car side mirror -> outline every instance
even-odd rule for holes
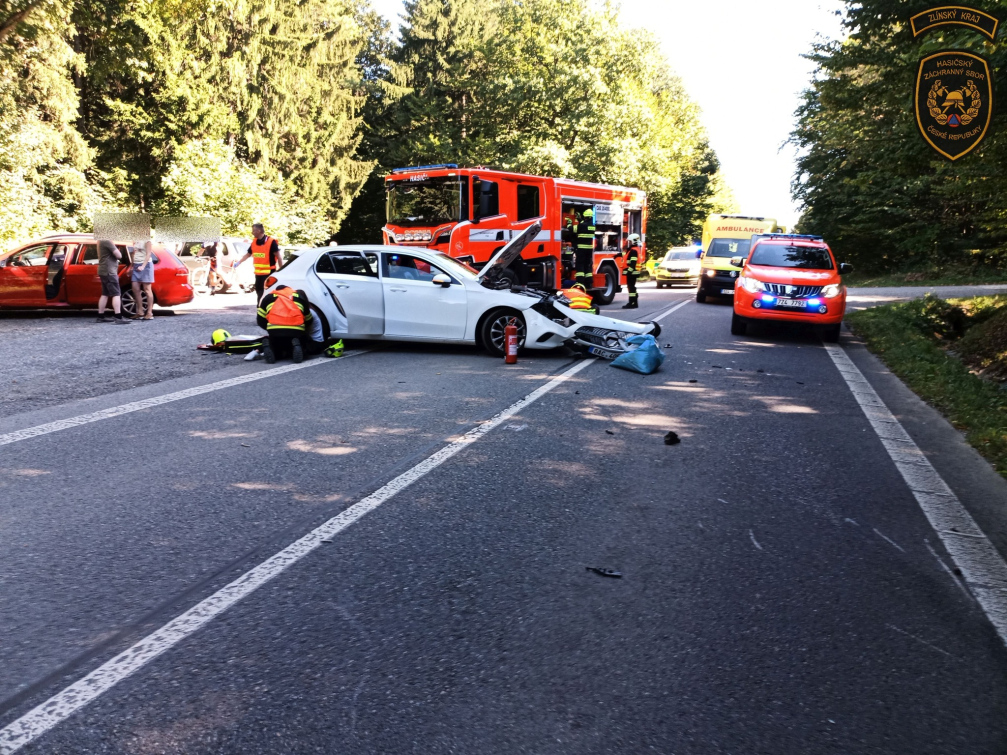
[[[853,265],[846,263],[840,263],[839,268],[839,274],[841,275],[849,273],[853,271]]]
[[[740,268],[744,267],[745,258],[738,256],[730,258],[730,263],[731,266]]]
[[[439,285],[445,288],[449,287],[451,284],[451,279],[448,275],[444,274],[437,274],[432,279],[432,283],[435,285]]]

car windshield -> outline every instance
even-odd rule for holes
[[[813,246],[787,246],[780,244],[763,243],[756,246],[749,263],[755,265],[789,268],[828,270],[833,269],[831,257],[827,249],[823,247]]]
[[[404,180],[389,182],[386,187],[387,191],[386,216],[388,224],[402,227],[431,226],[463,220],[467,214],[466,183],[455,178],[417,180]]]
[[[737,256],[747,256],[751,247],[751,239],[732,239],[721,238],[712,240],[706,252],[706,257],[718,257],[729,258]]]
[[[445,269],[452,274],[462,278],[473,279],[477,277],[477,271],[465,264],[443,253],[436,253],[435,258],[436,264]]]
[[[692,260],[696,259],[696,255],[695,251],[679,251],[677,252],[670,252],[665,256],[665,261],[677,261]]]

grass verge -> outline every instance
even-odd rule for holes
[[[851,287],[899,287],[922,286],[953,285],[1007,284],[1007,271],[982,268],[964,268],[948,267],[880,274],[876,273],[861,273],[854,271],[843,276],[844,284]]]
[[[1007,315],[1007,297],[979,297],[975,299],[945,301],[929,296],[924,299],[865,310],[848,315],[847,321],[851,328],[886,365],[922,399],[943,413],[952,424],[964,433],[968,442],[993,464],[998,473],[1007,478],[1007,391],[996,381],[982,376],[992,365],[1007,364],[1007,344],[990,343],[1002,332],[1007,342],[1007,329],[998,325]],[[967,363],[957,356],[955,349],[963,345]],[[980,360],[989,360],[993,358],[984,369]]]

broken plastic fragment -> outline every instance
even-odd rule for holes
[[[619,572],[613,570],[595,567],[586,567],[587,571],[593,572],[601,576],[612,578],[622,578],[623,575]]]
[[[664,437],[664,445],[675,445],[680,443],[681,441],[678,435],[674,432],[668,432]]]

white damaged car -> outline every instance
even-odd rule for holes
[[[321,321],[325,336],[352,339],[478,344],[496,357],[504,354],[506,325],[516,320],[520,349],[551,349],[565,345],[608,359],[626,351],[625,339],[633,335],[661,333],[658,323],[635,323],[570,309],[567,298],[535,289],[514,288],[502,274],[540,230],[536,223],[505,245],[479,272],[442,253],[416,247],[372,245],[335,246],[306,250],[267,280],[267,292],[281,285],[304,291]]]

